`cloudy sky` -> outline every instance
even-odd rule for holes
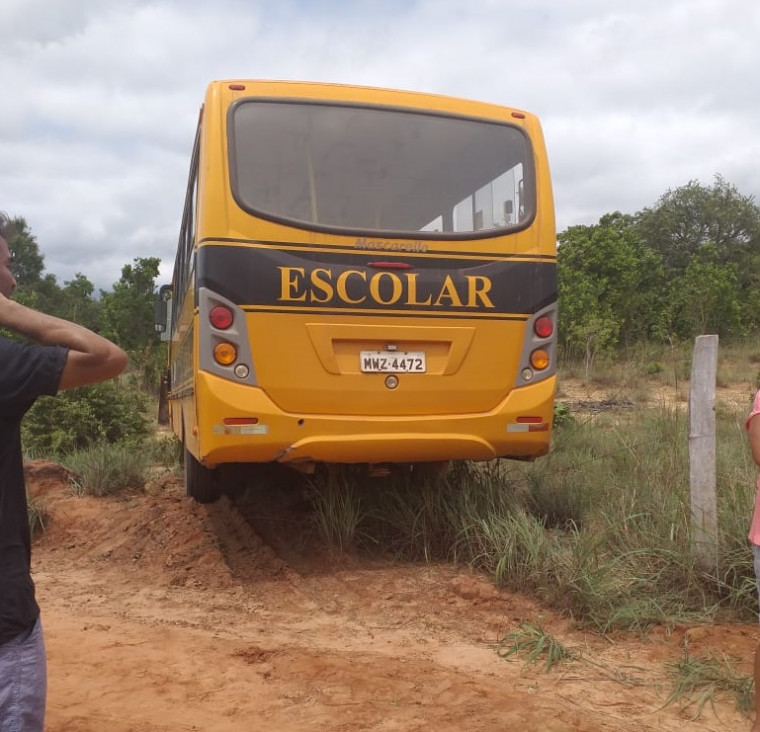
[[[45,257],[46,267],[62,283],[81,271],[100,288],[108,289],[134,257],[160,256],[163,279],[168,278],[174,253],[197,114],[208,80],[233,78],[302,79],[391,87],[456,95],[531,110],[542,119],[552,167],[558,228],[595,223],[607,211],[632,213],[654,204],[663,193],[693,180],[709,186],[718,173],[745,194],[760,197],[760,3],[753,0],[287,0],[2,0],[0,23],[0,210],[26,219]]]

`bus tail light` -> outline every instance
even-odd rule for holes
[[[552,303],[530,317],[525,326],[524,336],[518,371],[515,380],[515,387],[523,387],[535,382],[549,379],[556,374],[556,364],[557,310],[556,303]]]
[[[214,358],[218,364],[225,366],[231,365],[237,358],[237,350],[233,344],[225,342],[220,342],[214,348]]]
[[[236,382],[254,386],[258,384],[251,350],[245,310],[233,302],[202,285],[198,290],[198,361],[200,370],[213,374],[218,377]]]
[[[228,307],[221,305],[217,305],[210,310],[209,315],[209,320],[212,326],[220,330],[227,330],[232,324],[234,319],[232,311]]]
[[[537,319],[534,324],[534,333],[541,338],[547,338],[551,337],[554,331],[554,324],[552,318],[548,316],[542,316]]]

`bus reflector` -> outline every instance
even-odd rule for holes
[[[237,359],[237,352],[235,346],[227,342],[223,342],[216,345],[214,349],[214,359],[221,365],[231,365]]]
[[[228,426],[235,425],[250,425],[257,424],[260,420],[256,417],[229,417],[223,419],[223,423]]]
[[[209,314],[209,319],[212,325],[217,329],[224,330],[230,327],[233,321],[233,312],[228,308],[222,305],[213,307]]]
[[[519,417],[517,423],[511,423],[507,425],[507,432],[514,433],[521,433],[544,432],[549,430],[549,424],[542,421],[538,423],[525,423],[521,422]]]
[[[536,349],[531,353],[530,360],[531,365],[537,370],[542,370],[548,367],[550,360],[549,353],[544,349]]]
[[[540,338],[548,338],[553,334],[554,326],[552,319],[547,316],[542,316],[535,321],[534,327],[534,331]]]

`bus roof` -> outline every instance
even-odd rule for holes
[[[535,115],[522,109],[505,105],[427,92],[335,83],[289,80],[225,79],[210,82],[206,96],[219,96],[229,103],[240,97],[260,96],[278,98],[303,99],[385,105],[419,109],[426,109],[451,113],[507,120],[518,123],[523,119],[538,120]]]

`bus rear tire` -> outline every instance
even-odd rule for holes
[[[186,495],[202,505],[216,502],[221,497],[221,487],[216,470],[210,469],[200,464],[185,446],[184,453],[184,478]]]

